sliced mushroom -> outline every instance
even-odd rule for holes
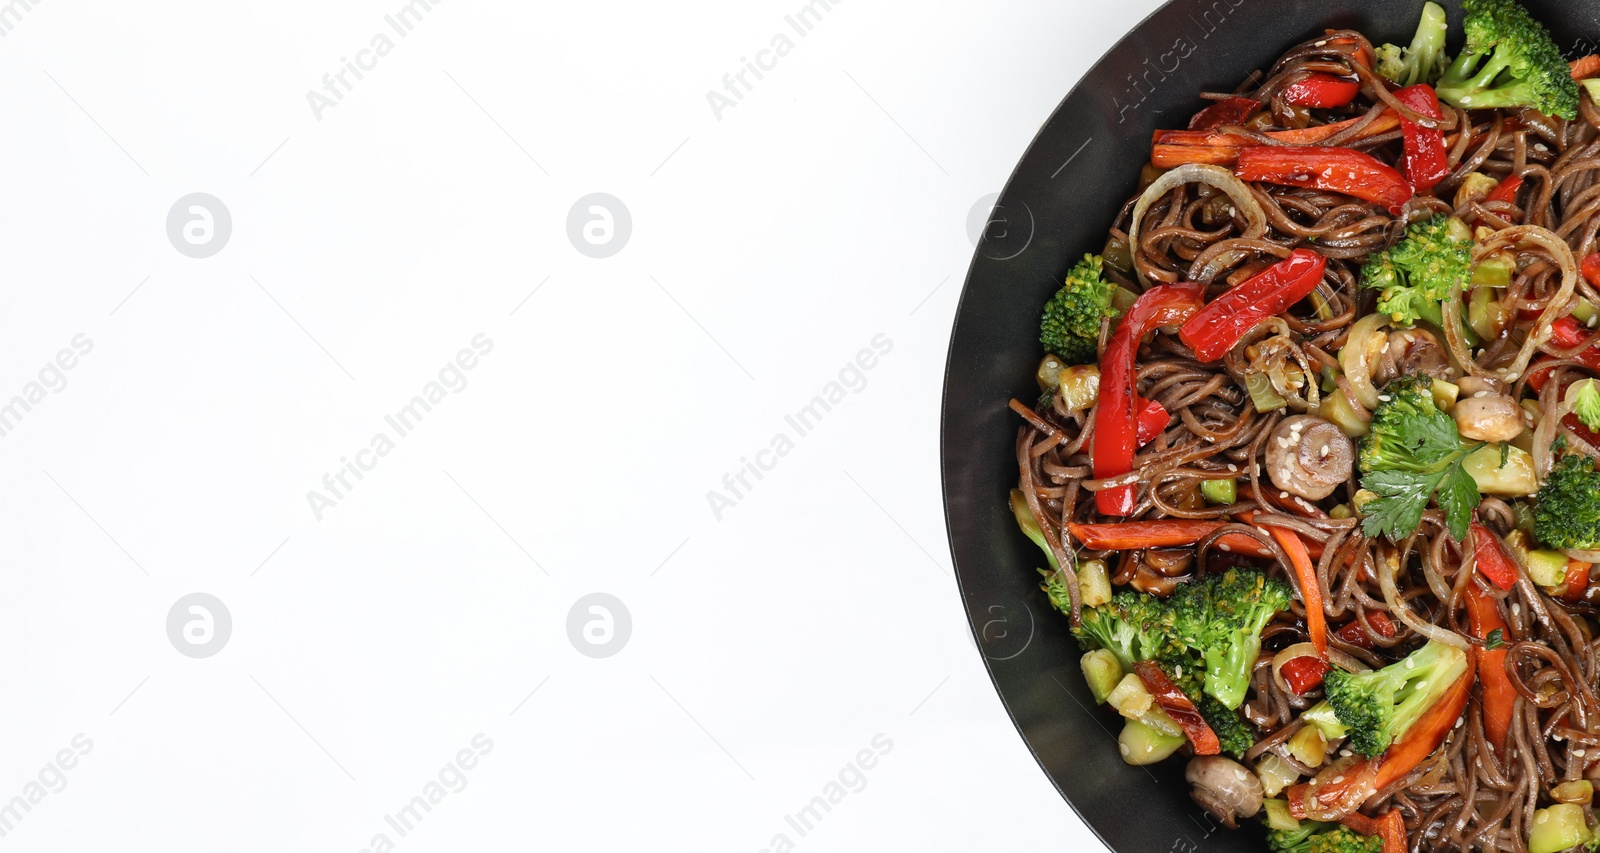
[[[1453,412],[1461,436],[1473,441],[1498,442],[1509,441],[1521,433],[1524,427],[1521,407],[1510,396],[1481,392],[1456,402]]]
[[[1471,375],[1462,377],[1458,383],[1458,398],[1467,398],[1480,395],[1505,394],[1507,389],[1505,381],[1496,376],[1488,375]]]
[[[1391,346],[1403,343],[1404,349],[1399,364],[1400,372],[1407,374],[1423,374],[1450,382],[1457,373],[1450,363],[1448,353],[1431,332],[1420,329],[1408,329],[1391,335]]]
[[[1185,779],[1193,786],[1191,793],[1193,799],[1230,829],[1237,828],[1237,818],[1254,816],[1262,809],[1264,795],[1263,786],[1257,776],[1239,763],[1229,758],[1217,756],[1203,756],[1192,759],[1186,767]]]
[[[1278,489],[1309,500],[1319,500],[1328,496],[1349,479],[1353,468],[1355,452],[1351,441],[1339,427],[1328,421],[1310,415],[1300,415],[1284,419],[1268,439],[1266,450],[1267,473]]]

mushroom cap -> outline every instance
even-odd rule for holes
[[[1259,778],[1238,762],[1222,756],[1200,756],[1192,759],[1186,767],[1185,778],[1192,786],[1191,797],[1230,828],[1236,826],[1237,818],[1254,816],[1261,810],[1264,798],[1264,790]]]
[[[1318,500],[1328,497],[1351,476],[1355,459],[1355,450],[1352,442],[1339,427],[1328,421],[1309,415],[1298,415],[1284,419],[1269,437],[1266,448],[1267,474],[1278,489],[1305,499]]]

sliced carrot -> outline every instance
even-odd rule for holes
[[[1600,55],[1592,54],[1570,62],[1571,76],[1576,80],[1583,80],[1600,74]]]
[[[1158,130],[1153,135],[1152,164],[1159,168],[1170,168],[1187,163],[1201,163],[1213,165],[1235,165],[1238,149],[1259,143],[1245,136],[1212,131]],[[1266,136],[1285,145],[1313,145],[1321,143],[1350,128],[1365,117],[1358,117],[1336,123],[1308,128],[1267,132]],[[1399,116],[1392,110],[1386,110],[1359,132],[1356,141],[1391,131],[1401,126]]]
[[[1355,811],[1341,820],[1341,824],[1358,833],[1368,836],[1380,836],[1383,840],[1382,853],[1405,853],[1407,846],[1403,816],[1397,809],[1391,808],[1376,819]]]
[[[1292,530],[1275,526],[1267,526],[1274,538],[1288,555],[1305,604],[1309,638],[1319,657],[1326,660],[1328,645],[1324,605],[1315,566],[1312,562],[1305,544],[1300,535]]]

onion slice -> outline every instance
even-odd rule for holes
[[[1244,215],[1249,225],[1242,237],[1250,239],[1260,238],[1267,233],[1268,221],[1265,213],[1247,186],[1226,169],[1214,165],[1191,163],[1179,166],[1162,174],[1143,193],[1134,208],[1128,234],[1128,243],[1136,275],[1141,285],[1148,286],[1148,281],[1138,261],[1142,220],[1152,205],[1177,187],[1192,183],[1201,183],[1222,191],[1232,200],[1237,211]],[[1215,270],[1226,266],[1219,258],[1210,265]]]
[[[1511,365],[1501,371],[1501,375],[1509,381],[1514,381],[1522,375],[1539,347],[1549,340],[1553,323],[1564,311],[1575,290],[1578,279],[1578,264],[1568,243],[1554,232],[1538,226],[1520,225],[1498,231],[1474,250],[1474,264],[1496,252],[1526,244],[1538,247],[1548,254],[1561,269],[1562,277],[1557,293],[1549,300]],[[1461,335],[1461,284],[1459,280],[1452,288],[1446,303],[1445,318],[1446,332],[1453,349]],[[1475,373],[1483,372],[1469,360],[1466,366]]]
[[[1345,376],[1357,393],[1357,401],[1369,411],[1375,410],[1380,402],[1378,389],[1373,385],[1374,359],[1382,355],[1383,348],[1388,342],[1388,338],[1381,328],[1387,319],[1383,314],[1373,313],[1360,318],[1351,327],[1347,340],[1338,357]]]
[[[1386,603],[1390,609],[1390,613],[1422,636],[1465,650],[1471,648],[1468,640],[1458,633],[1424,621],[1414,614],[1398,591],[1395,575],[1398,558],[1392,547],[1381,547],[1376,562],[1376,574]]]

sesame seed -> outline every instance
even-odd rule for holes
[[[1238,466],[1233,463],[1229,463],[1227,466],[1228,471],[1235,473],[1238,471]]]
[[[1388,402],[1393,398],[1389,395],[1383,394],[1379,394],[1378,399],[1382,402]]]
[[[1119,744],[1120,751],[1123,756],[1127,756],[1131,754],[1130,748],[1125,744]]]
[[[1337,785],[1342,783],[1345,779],[1344,775],[1340,774],[1331,779],[1329,782],[1330,785]]]
[[[1572,754],[1574,757],[1583,758],[1586,754],[1586,750],[1580,748],[1576,748],[1572,750]]]
[[[1428,680],[1423,680],[1418,683],[1416,690],[1421,691],[1425,690],[1428,684]]]
[[[1545,824],[1549,819],[1549,814],[1547,810],[1541,809],[1536,812],[1534,820],[1535,824]]]
[[[1325,444],[1320,447],[1319,455],[1324,458],[1330,455],[1331,449],[1329,445]]]
[[[1342,757],[1349,757],[1353,754],[1351,750],[1347,749],[1341,749],[1338,754]]]
[[[1232,549],[1228,543],[1222,542],[1224,543],[1218,543],[1218,547],[1225,552],[1231,552]]]
[[[1315,42],[1313,46],[1316,47],[1322,47],[1327,44],[1327,40],[1320,40]]]
[[[1289,498],[1289,494],[1285,491],[1280,491],[1279,496],[1280,499],[1285,499],[1285,500]]]
[[[1405,669],[1410,670],[1415,668],[1415,660],[1409,657],[1405,658]]]

